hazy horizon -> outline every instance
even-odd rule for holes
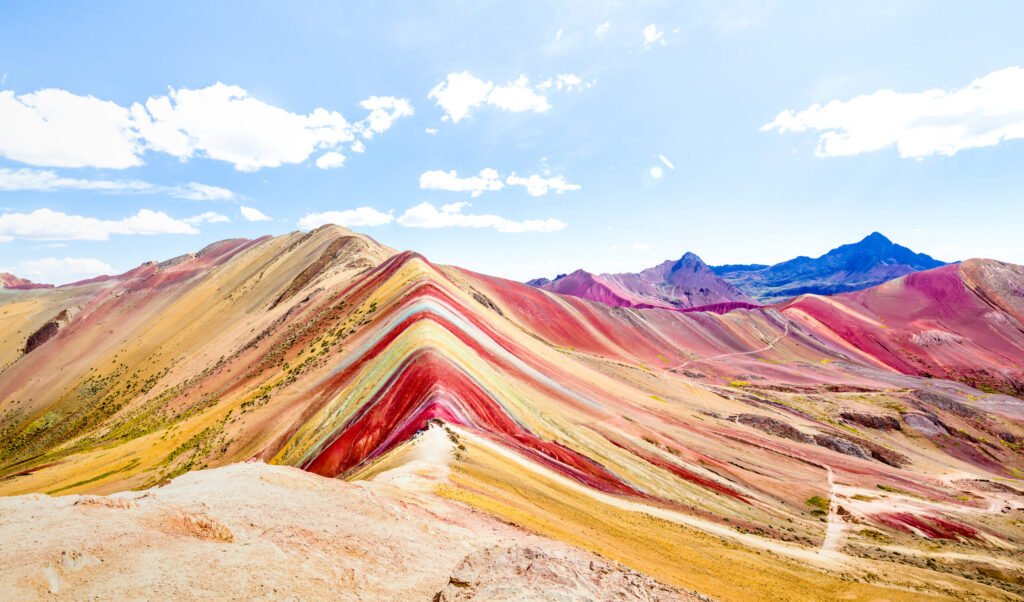
[[[61,286],[101,276],[116,276],[132,270],[148,262],[163,262],[179,256],[197,252],[202,249],[197,248],[179,255],[163,257],[154,257],[143,260],[137,265],[131,266],[124,270],[98,274],[84,278],[68,279],[64,281],[47,281],[37,280],[32,282],[39,284],[50,284]],[[710,266],[741,265],[751,265],[765,262],[753,261],[741,262],[728,264],[710,261],[705,258],[699,251],[691,249],[685,249],[674,255],[667,256],[657,260],[650,264],[637,267],[636,272],[663,262],[677,259],[688,253],[692,253],[697,255]],[[895,244],[900,245],[899,240],[893,240],[882,232],[876,230],[854,240],[839,242],[819,253],[801,253],[767,265],[772,265],[802,256],[816,258],[826,254],[840,246],[856,243],[873,234],[881,234]],[[539,274],[525,278],[513,278],[511,279],[524,281],[544,277],[553,277],[566,274],[579,269],[587,269],[581,266],[568,271],[555,274]],[[973,257],[950,259],[931,256],[945,263],[957,263],[967,259],[976,259]],[[375,236],[372,237],[380,243],[391,247],[398,248]],[[18,277],[25,277],[21,274],[0,269],[0,273],[6,272]],[[372,235],[372,233],[350,228],[354,231],[363,234]],[[929,253],[915,249],[910,249],[915,252],[930,255]],[[402,251],[418,251],[414,249],[398,249]],[[457,263],[449,263],[461,267],[467,267]],[[431,257],[424,255],[429,260],[433,261]],[[300,232],[303,230],[293,230],[293,232]],[[500,274],[487,274],[500,276]],[[984,258],[988,259],[999,259],[997,258]]]

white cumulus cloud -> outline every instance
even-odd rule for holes
[[[474,198],[480,196],[483,192],[501,190],[504,186],[498,172],[491,168],[485,168],[480,171],[479,175],[460,178],[455,170],[448,171],[436,170],[428,171],[421,174],[419,181],[420,188],[426,190],[441,190],[455,192],[469,193]]]
[[[114,268],[100,260],[92,258],[50,258],[20,261],[19,274],[35,282],[61,284],[77,281],[113,273]]]
[[[321,169],[333,169],[343,167],[345,160],[345,155],[335,151],[330,151],[319,157],[316,161],[316,166]]]
[[[524,74],[514,81],[502,86],[494,86],[487,97],[487,103],[509,112],[524,112],[528,111],[544,113],[552,107],[545,96],[539,93],[529,85],[529,80]]]
[[[91,167],[122,169],[143,164],[140,156],[141,148],[129,110],[115,103],[98,99],[92,96],[80,96],[61,89],[45,89],[17,97],[11,90],[0,91],[0,156],[29,165],[61,167]]]
[[[531,85],[526,75],[521,75],[516,79],[501,86],[478,78],[467,71],[459,73],[449,73],[445,80],[437,84],[428,94],[445,113],[441,120],[457,123],[471,114],[472,111],[484,105],[492,106],[508,112],[547,112],[552,106],[544,93],[551,88],[568,91],[588,87],[579,77],[573,74],[562,74],[544,81],[535,86]]]
[[[535,174],[525,177],[518,176],[517,174],[513,173],[506,179],[506,183],[511,186],[523,186],[531,197],[542,196],[547,194],[552,191],[558,194],[562,194],[570,191],[577,191],[581,189],[580,185],[570,183],[564,176],[543,177],[539,175]]]
[[[240,215],[247,221],[253,222],[272,221],[272,218],[271,218],[259,210],[248,206],[240,206],[239,209]]]
[[[481,214],[466,214],[461,211],[471,205],[467,202],[460,202],[444,205],[438,208],[429,203],[424,202],[405,211],[397,220],[400,225],[412,228],[438,228],[451,227],[492,228],[500,232],[511,233],[534,232],[552,232],[565,228],[566,224],[556,219],[515,221],[497,215]]]
[[[354,137],[352,126],[339,112],[318,108],[306,115],[293,113],[250,96],[244,88],[219,83],[203,89],[171,89],[168,95],[147,100],[144,107],[140,104],[133,105],[132,112],[147,148],[185,159],[198,155],[230,163],[238,170],[246,172],[304,161],[317,149],[352,141]]]
[[[141,165],[146,151],[166,153],[185,161],[197,156],[230,163],[240,172],[303,162],[317,151],[340,151],[346,144],[363,148],[357,137],[368,139],[389,129],[397,120],[414,113],[409,100],[375,95],[359,103],[370,114],[353,124],[339,112],[319,107],[303,115],[259,100],[240,87],[219,83],[200,89],[179,88],[127,107],[112,102],[57,89],[48,89],[18,96],[12,91],[0,91],[0,156],[26,164],[51,167],[92,167],[121,169]]]
[[[302,229],[310,230],[326,224],[335,224],[347,227],[373,227],[391,223],[395,218],[391,215],[367,206],[352,209],[308,214],[298,221],[298,226]]]
[[[822,105],[818,103],[800,111],[785,110],[760,131],[801,132],[812,130],[820,133],[815,154],[822,157],[855,155],[895,147],[901,157],[918,159],[934,155],[952,156],[965,149],[993,146],[1005,141],[1024,138],[1024,69],[1016,66],[986,74],[963,88],[951,90],[933,89],[915,93],[903,93],[890,90],[881,90],[844,101],[834,100]]]
[[[0,214],[0,235],[15,238],[41,240],[107,240],[112,235],[198,234],[198,230],[185,221],[173,219],[165,213],[146,209],[142,209],[134,215],[118,220],[111,220],[68,214],[43,208],[27,213],[8,213]]]
[[[648,47],[656,43],[665,44],[664,37],[664,32],[657,29],[656,25],[652,24],[648,24],[643,30],[644,46]]]
[[[611,23],[606,21],[598,26],[595,30],[594,35],[600,39],[602,39],[610,32],[611,28]]]
[[[467,71],[465,72],[448,74],[445,81],[438,84],[428,93],[428,98],[435,100],[437,105],[443,109],[445,113],[443,119],[457,123],[467,116],[471,110],[480,106],[485,102],[494,86],[493,82],[480,80]]]
[[[373,96],[361,102],[360,107],[371,111],[367,117],[357,124],[357,128],[365,138],[372,138],[374,134],[379,134],[388,130],[398,119],[414,115],[414,111],[408,99],[401,99],[393,97],[383,97]]]

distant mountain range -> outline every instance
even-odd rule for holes
[[[696,255],[688,252],[678,260],[670,260],[638,273],[610,274],[597,275],[581,270],[549,280],[545,278],[531,280],[527,284],[553,292],[585,298],[620,307],[656,307],[681,310],[697,308],[728,309],[738,306],[775,303],[807,293],[827,295],[862,290],[910,273],[940,267],[945,263],[892,242],[883,235],[875,232],[856,243],[840,246],[817,258],[802,256],[771,266],[762,264],[709,266]]]
[[[729,265],[713,267],[711,271],[762,303],[773,303],[804,294],[820,294],[825,295],[862,290],[910,273],[940,267],[947,264],[922,253],[916,253],[908,248],[894,243],[882,234],[875,232],[856,243],[840,246],[817,258],[802,256],[772,266],[758,265]]]
[[[581,269],[547,282],[531,281],[534,286],[553,292],[581,297],[620,307],[686,309],[721,304],[745,303],[753,305],[755,301],[733,285],[718,276],[695,254],[687,253],[678,260],[670,260],[635,274],[630,273],[594,275]]]

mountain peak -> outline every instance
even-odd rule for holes
[[[688,251],[676,262],[676,266],[706,266],[705,262],[696,254]]]
[[[887,248],[894,246],[894,244],[888,237],[876,231],[870,234],[854,245],[858,247]]]
[[[690,252],[686,252],[678,261],[667,261],[653,269],[662,275],[665,279],[671,279],[673,274],[681,272],[688,272],[699,273],[709,271],[708,267],[702,259],[694,253]]]
[[[729,269],[715,269],[717,273],[734,285],[762,302],[775,302],[807,293],[828,295],[865,289],[913,272],[935,268],[946,264],[927,255],[918,253],[892,242],[888,237],[876,231],[857,242],[839,246],[816,258],[802,256],[759,270],[742,269],[745,266],[733,266]]]

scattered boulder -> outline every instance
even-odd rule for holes
[[[957,334],[939,330],[928,330],[914,334],[911,338],[912,342],[921,347],[931,347],[955,344],[962,344],[963,338]]]
[[[475,300],[482,305],[495,312],[499,315],[504,317],[502,310],[488,297],[479,292],[474,291],[472,295]]]
[[[924,414],[916,413],[906,413],[902,415],[903,421],[912,429],[928,437],[944,435],[949,435],[948,431],[943,423],[936,418]]]
[[[1021,442],[1022,438],[1008,432],[1001,431],[996,433],[999,438],[1004,441],[1012,444]]]
[[[814,442],[818,445],[846,455],[857,457],[864,459],[871,459],[871,454],[866,450],[860,446],[846,439],[832,435],[822,434],[818,434],[814,436]]]
[[[872,459],[894,467],[903,467],[910,463],[910,459],[902,454],[878,444],[864,439],[848,436],[842,437],[831,434],[824,433],[814,435],[814,441],[817,445],[828,448],[843,454],[866,459]]]
[[[29,336],[23,349],[23,354],[28,354],[57,335],[61,327],[65,326],[71,319],[71,313],[66,309],[60,312]]]
[[[813,443],[815,439],[787,423],[777,419],[757,414],[750,414],[744,413],[736,416],[735,421],[772,435],[804,443]]]
[[[855,412],[842,412],[839,417],[845,421],[869,428],[880,430],[901,430],[900,422],[895,417]]]
[[[915,389],[912,393],[913,397],[919,401],[952,413],[962,417],[971,418],[980,417],[982,413],[971,407],[956,400],[950,395],[942,393],[938,391],[926,389]]]
[[[961,479],[952,482],[956,485],[970,491],[975,491],[991,493],[1002,493],[1024,498],[1024,492],[1003,483],[986,479]]]

